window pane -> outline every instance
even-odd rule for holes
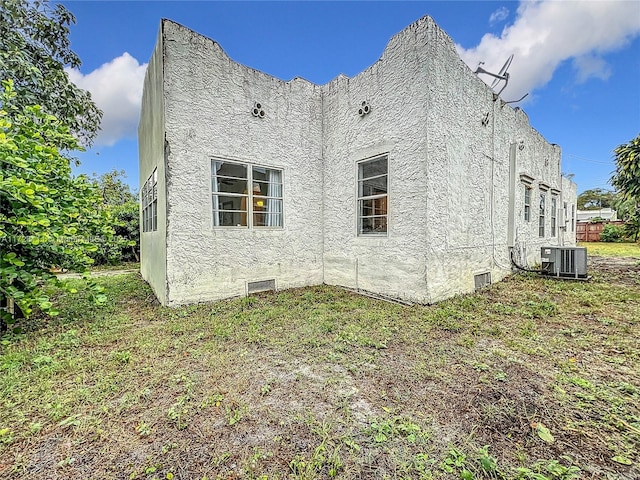
[[[253,179],[252,191],[254,195],[270,196],[275,197],[282,197],[282,171],[280,170],[271,169],[264,167],[258,167],[254,166],[252,169],[252,181]]]
[[[545,194],[541,192],[540,197],[539,222],[539,237],[544,237],[545,235]]]
[[[387,215],[387,197],[383,197],[381,198],[360,200],[360,210],[359,215],[362,216],[383,215]]]
[[[362,217],[360,221],[360,226],[359,233],[387,233],[387,216],[381,216],[379,217]]]
[[[247,166],[242,164],[233,163],[220,161],[213,161],[213,171],[215,176],[222,176],[229,177],[240,178],[247,179]]]
[[[387,193],[387,176],[377,178],[359,181],[359,191],[358,193],[359,197],[372,196],[374,195],[385,194]]]
[[[265,167],[261,167],[253,166],[253,180],[258,181],[272,183],[282,183],[281,170],[271,169]]]
[[[263,197],[253,196],[253,207],[255,212],[260,212],[262,211],[270,213],[277,213],[282,212],[282,200],[280,199]]]
[[[212,191],[215,192],[230,193],[247,194],[247,181],[244,179],[240,179],[224,177],[218,177],[213,179],[212,180]]]
[[[247,226],[247,216],[246,212],[230,211],[213,211],[214,219],[214,225],[219,226]]]
[[[253,197],[253,203],[254,221],[253,225],[257,227],[262,226],[282,226],[282,211],[283,207],[281,199],[258,197]]]
[[[383,175],[387,174],[387,156],[370,161],[359,163],[359,179],[363,179],[376,176]]]
[[[242,211],[246,212],[247,208],[247,196],[233,196],[217,195],[213,195],[213,201],[214,207],[218,204],[216,209],[221,210],[238,211]]]
[[[274,214],[263,212],[258,213],[253,213],[253,227],[282,227],[282,213],[274,213]]]
[[[282,196],[282,183],[274,183],[258,182],[254,181],[253,184],[252,190],[255,195],[271,196],[278,197]]]

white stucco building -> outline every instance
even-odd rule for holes
[[[352,79],[342,75],[321,87],[298,77],[286,82],[232,61],[216,42],[169,20],[163,20],[145,80],[139,133],[142,203],[141,272],[164,305],[216,300],[270,288],[280,289],[324,283],[349,287],[426,304],[475,289],[477,285],[500,279],[511,272],[510,251],[521,264],[540,262],[540,245],[575,245],[576,185],[561,175],[559,146],[550,144],[530,126],[525,112],[504,103],[460,59],[450,38],[427,16],[393,37],[378,61]]]

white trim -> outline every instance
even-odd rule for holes
[[[214,225],[213,214],[214,216],[213,202],[211,201],[210,209],[211,213],[210,218],[211,224],[211,228],[215,230],[221,229],[222,230],[263,231],[267,230],[278,231],[284,230],[285,220],[285,169],[282,167],[257,163],[231,157],[227,158],[216,155],[212,155],[208,157],[209,161],[209,198],[213,200],[213,195],[234,197],[247,199],[247,207],[246,211],[247,219],[247,225],[231,225],[227,226],[219,225]],[[258,197],[268,199],[276,199],[282,201],[282,210],[280,211],[281,225],[275,226],[259,226],[257,227],[253,225],[253,201],[254,195],[252,190],[254,181],[253,176],[253,167],[280,171],[282,196],[278,197],[265,195],[255,195]],[[224,175],[219,177],[246,181],[247,189],[247,194],[242,194],[231,192],[213,192],[213,181],[214,177],[218,177],[213,170],[213,164],[217,161],[238,165],[245,166],[247,170],[246,178],[238,177],[231,177]],[[269,182],[261,181],[255,181],[255,183],[269,184]],[[232,210],[241,214],[245,210]],[[217,212],[224,211],[218,208]]]
[[[355,230],[357,238],[365,238],[376,237],[374,238],[388,237],[390,228],[389,221],[390,215],[389,215],[390,171],[390,156],[389,152],[385,152],[355,161],[355,214]],[[382,178],[386,176],[386,184],[387,190],[385,194],[378,194],[367,196],[360,196],[360,182],[367,180]],[[360,201],[381,199],[386,197],[386,213],[383,215],[360,215]],[[361,178],[359,177],[360,165],[378,160],[383,158],[386,159],[387,172],[384,174]],[[386,218],[386,228],[384,232],[376,232],[364,233],[360,231],[360,220],[363,218],[373,218],[376,217],[382,217]]]
[[[535,180],[535,178],[525,173],[521,173],[519,177],[520,177],[520,182],[528,186],[528,187],[532,187]]]

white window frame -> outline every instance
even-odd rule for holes
[[[557,227],[557,201],[558,197],[556,195],[552,195],[551,198],[551,237],[556,237]]]
[[[212,222],[213,228],[230,229],[228,228],[245,229],[271,229],[280,230],[284,228],[284,169],[275,167],[217,157],[211,157],[211,179],[210,184],[212,204]],[[245,180],[247,193],[219,192],[213,190],[214,180],[218,177],[215,170],[215,162],[223,162],[226,164],[240,165],[246,168],[246,178],[232,177],[237,180]],[[216,212],[226,212],[219,204],[216,210],[216,196],[246,198],[246,211],[242,210],[229,210],[228,212],[246,212],[246,225],[216,225]],[[274,184],[279,187],[279,195],[269,195],[255,194],[253,186],[259,183],[266,183],[262,180],[254,180],[254,169],[259,169],[262,168],[279,173],[280,182]],[[258,198],[263,199],[268,203],[271,201],[278,202],[281,207],[275,214],[280,214],[273,225],[254,225],[254,214],[258,214],[254,209],[254,201]],[[250,184],[253,188],[248,188]]]
[[[546,192],[541,190],[539,197],[539,226],[538,224],[539,230],[539,237],[543,238],[545,237],[546,207]]]
[[[532,187],[525,184],[524,187],[524,222],[530,222],[531,212],[531,199]]]
[[[356,167],[356,223],[357,235],[361,237],[372,237],[370,236],[384,237],[388,236],[389,226],[388,218],[389,202],[388,196],[389,190],[389,154],[386,153],[367,158],[357,162]],[[371,195],[360,195],[361,190],[360,185],[367,180],[380,179],[385,178],[386,193]],[[386,173],[369,177],[361,177],[361,169],[365,164],[381,160],[384,159],[386,163]],[[378,200],[385,199],[386,207],[385,213],[380,215],[363,215],[364,202],[368,200]],[[361,220],[365,218],[385,218],[385,227],[384,231],[363,231],[363,224]]]
[[[142,230],[144,233],[153,231],[157,231],[157,167],[143,185],[141,197],[142,213]]]

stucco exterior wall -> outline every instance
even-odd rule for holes
[[[433,302],[475,289],[475,275],[489,273],[493,282],[499,280],[512,270],[510,251],[514,250],[515,258],[539,262],[541,245],[558,245],[562,234],[551,235],[551,217],[547,211],[545,237],[538,237],[538,196],[540,188],[547,188],[547,208],[550,208],[552,191],[557,196],[559,207],[562,187],[560,173],[560,148],[550,144],[530,126],[527,116],[518,108],[513,108],[495,96],[482,80],[472,73],[456,53],[453,41],[440,28],[434,28],[429,46],[432,60],[427,83],[429,89],[427,151],[427,216],[430,220],[427,225],[427,284],[429,301]],[[524,220],[524,191],[520,180],[521,174],[533,182],[529,222]]]
[[[322,284],[322,150],[321,146],[322,112],[320,87],[298,78],[285,82],[232,61],[215,42],[173,22],[165,21],[165,84],[168,199],[167,272],[168,294],[166,303],[170,305],[246,295],[247,282],[275,279],[277,288]],[[211,163],[212,157],[284,169],[284,227],[271,229],[214,227],[212,214]],[[254,102],[260,102],[266,114],[262,119],[251,115]]]
[[[165,130],[163,70],[163,35],[161,26],[157,41],[145,75],[141,115],[138,134],[139,143],[140,191],[146,181],[156,168],[158,173],[157,196],[157,216],[158,222],[156,231],[142,232],[140,236],[141,260],[141,273],[144,279],[149,283],[160,302],[165,304],[167,299],[166,264],[166,235],[167,231],[166,212],[166,196],[164,136]],[[140,214],[142,226],[142,208]]]
[[[340,76],[324,87],[324,171],[325,197],[324,282],[366,290],[404,299],[425,301],[425,254],[427,218],[425,212],[426,156],[426,137],[427,73],[431,63],[426,46],[429,36],[427,25],[434,22],[425,18],[391,39],[379,61],[353,78]],[[386,236],[357,235],[357,162],[383,153],[388,153],[388,230]],[[356,113],[364,100],[371,106],[371,112],[362,117]]]
[[[560,147],[550,144],[530,125],[526,113],[503,102],[458,58],[453,41],[427,16],[391,38],[379,61],[351,79],[341,75],[323,87],[298,78],[285,82],[232,61],[215,42],[173,22],[165,21],[146,81],[141,124],[141,183],[157,164],[167,205],[157,233],[143,233],[143,272],[164,304],[172,305],[245,295],[248,282],[275,279],[277,289],[324,283],[346,286],[427,304],[475,289],[475,276],[489,274],[495,282],[512,271],[511,255],[524,266],[539,262],[541,245],[575,245],[575,234],[557,214],[555,234],[551,233],[551,197],[556,197],[558,210],[576,203],[576,185],[560,176]],[[284,173],[284,227],[268,229],[214,226],[212,216],[211,158],[215,158],[281,169]],[[383,154],[388,156],[388,229],[385,235],[357,235],[357,186],[358,162]],[[545,235],[539,236],[539,194],[546,192]],[[524,186],[531,187],[530,217],[524,218]],[[250,114],[255,102],[261,102],[266,114],[262,119]],[[146,264],[156,254],[165,260],[166,269]],[[366,101],[372,112],[358,116],[358,108]]]
[[[475,287],[473,275],[490,272],[494,281],[502,276],[501,266],[508,270],[508,262],[497,263],[499,252],[499,237],[506,229],[506,214],[500,210],[500,192],[494,188],[504,182],[505,171],[496,159],[495,146],[492,136],[481,123],[487,114],[493,115],[493,104],[490,91],[457,56],[452,40],[437,27],[432,30],[432,39],[429,46],[432,63],[427,81],[429,100],[426,122],[428,126],[427,155],[426,216],[429,220],[426,232],[428,240],[426,244],[427,270],[426,282],[429,302],[434,302],[458,293],[472,291]]]

